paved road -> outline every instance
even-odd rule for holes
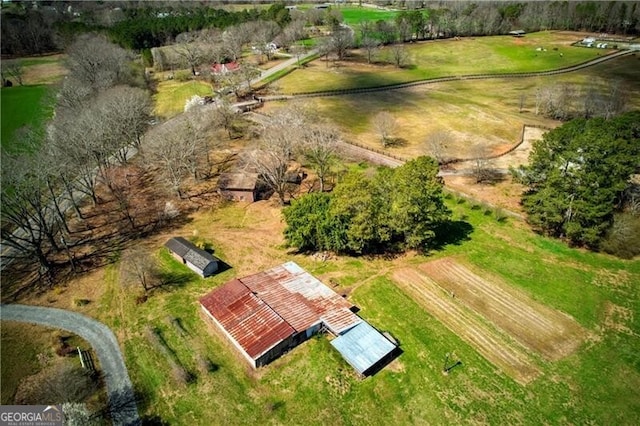
[[[139,425],[140,423],[132,384],[115,336],[108,327],[97,321],[84,315],[59,309],[13,304],[1,304],[0,309],[0,319],[5,320],[24,322],[61,329],[77,334],[89,342],[97,355],[106,384],[113,424],[120,426]]]
[[[298,63],[298,59],[301,62],[307,58],[317,54],[319,50],[313,49],[297,58],[295,56],[267,70],[263,71],[260,76],[252,80],[251,81],[251,86],[273,75],[282,70],[294,65]]]

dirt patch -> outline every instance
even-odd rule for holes
[[[623,333],[632,336],[637,334],[626,325],[633,321],[633,313],[630,309],[614,304],[610,302],[606,302],[605,307],[605,314],[604,327],[608,329]]]
[[[441,287],[455,297],[457,301],[490,321],[524,346],[538,353],[548,360],[555,361],[567,356],[575,351],[583,341],[584,332],[578,323],[568,315],[540,304],[523,294],[516,292],[494,279],[488,280],[476,274],[464,266],[451,259],[441,259],[421,265],[419,268],[423,271]]]
[[[519,202],[524,186],[512,182],[510,175],[504,181],[493,184],[478,184],[473,176],[444,176],[445,185],[453,190],[466,194],[477,200],[501,207],[514,212],[523,213],[522,207]]]
[[[404,268],[394,271],[392,276],[399,286],[403,290],[448,328],[470,344],[483,356],[489,361],[504,371],[517,382],[525,384],[536,378],[539,374],[539,370],[525,348],[512,341],[463,304],[459,303],[459,299],[439,286],[425,274],[418,270],[410,268]]]

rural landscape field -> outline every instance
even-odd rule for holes
[[[63,25],[51,26],[51,45],[13,38],[3,45],[2,132],[2,404],[62,404],[64,414],[80,424],[206,425],[217,424],[409,425],[446,424],[566,424],[633,425],[640,416],[640,262],[637,251],[639,150],[640,54],[626,47],[588,47],[584,41],[596,34],[591,21],[561,26],[557,22],[514,37],[512,29],[529,28],[533,10],[581,15],[582,8],[559,11],[547,5],[427,4],[422,8],[303,5],[232,6],[220,12],[214,7],[152,7],[115,10],[108,4],[79,6]],[[204,312],[199,300],[216,288],[292,260],[359,309],[358,315],[398,345],[398,352],[370,377],[361,377],[330,343],[339,336],[326,332],[314,335],[265,366],[253,369],[231,334]],[[163,244],[179,235],[216,259],[219,270],[204,279]],[[576,187],[567,211],[557,213],[553,190],[570,189],[571,183],[544,186],[558,167],[543,162],[565,155],[563,176]],[[90,332],[64,313],[81,315],[112,331],[116,352],[105,358]],[[592,207],[580,181],[597,174],[595,185],[616,187],[609,214]],[[222,177],[230,173],[258,176],[251,203],[226,194]],[[3,26],[17,25],[49,10],[3,6]],[[609,37],[627,46],[639,45],[638,27],[617,28],[613,17]],[[106,372],[114,357],[125,361],[120,372],[131,384],[115,390]],[[24,319],[23,305],[58,309],[50,321]],[[216,63],[240,64],[241,73],[215,74]],[[263,33],[267,39],[290,44],[271,51],[261,47]],[[110,59],[89,74],[86,63],[103,56]],[[343,53],[337,45],[338,32],[353,38]],[[475,27],[466,21],[490,18],[503,23]],[[425,214],[443,217],[428,224],[411,222]],[[323,142],[331,148],[325,170],[320,157]],[[435,206],[413,209],[428,193]],[[396,41],[384,43],[387,28],[396,29]],[[615,13],[637,16],[628,2]],[[467,35],[465,28],[484,28],[488,35]],[[285,150],[283,163],[274,170],[279,148]],[[366,37],[381,37],[368,53]]]

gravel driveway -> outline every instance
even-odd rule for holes
[[[139,425],[140,423],[132,385],[117,341],[111,330],[103,324],[84,315],[60,309],[13,304],[2,304],[0,308],[0,319],[4,320],[24,322],[61,329],[77,334],[89,342],[97,355],[106,385],[112,418],[114,425]]]

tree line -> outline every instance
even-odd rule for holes
[[[213,7],[198,7],[182,4],[177,5],[159,3],[152,7],[147,3],[118,3],[119,10],[104,11],[105,4],[84,4],[78,17],[68,13],[57,4],[46,2],[25,3],[7,6],[3,2],[2,21],[2,53],[12,55],[34,54],[63,48],[78,34],[90,31],[105,31],[114,42],[126,48],[140,51],[172,43],[179,34],[211,28],[223,29],[246,22],[259,21],[271,21],[284,28],[291,20],[304,21],[307,27],[322,25],[334,27],[343,20],[338,6],[327,9],[287,10],[283,3],[275,3],[266,9],[248,8],[238,11],[230,11]],[[553,29],[611,33],[616,34],[640,34],[640,7],[637,2],[627,1],[605,2],[587,1],[565,2],[550,1],[534,2],[491,1],[487,2],[459,1],[396,2],[399,7],[407,7],[391,20],[379,20],[362,23],[369,28],[361,31],[362,36],[357,43],[371,43],[372,39],[382,44],[390,44],[417,39],[427,39],[504,34],[516,28],[527,32]],[[96,9],[101,9],[100,19]]]
[[[640,169],[640,112],[633,111],[610,118],[575,119],[545,134],[542,140],[535,144],[529,158],[529,164],[512,170],[515,180],[526,186],[521,202],[526,213],[528,222],[537,230],[547,235],[566,239],[572,244],[607,250],[629,258],[640,253],[640,228],[639,187],[630,177]]]
[[[138,225],[128,199],[126,177],[114,172],[114,165],[127,163],[129,151],[139,146],[151,113],[151,100],[147,91],[134,85],[142,85],[139,74],[131,66],[131,54],[97,34],[80,37],[68,50],[69,72],[57,94],[54,118],[42,129],[22,129],[18,134],[17,148],[11,152],[2,151],[2,204],[0,210],[2,222],[1,234],[3,243],[12,248],[13,257],[35,259],[40,267],[40,275],[50,278],[54,258],[60,253],[66,253],[73,267],[74,260],[70,250],[71,220],[85,221],[80,193],[95,205],[101,201],[97,189],[102,183],[118,202],[118,209],[134,229]],[[76,215],[66,214],[69,209]]]

